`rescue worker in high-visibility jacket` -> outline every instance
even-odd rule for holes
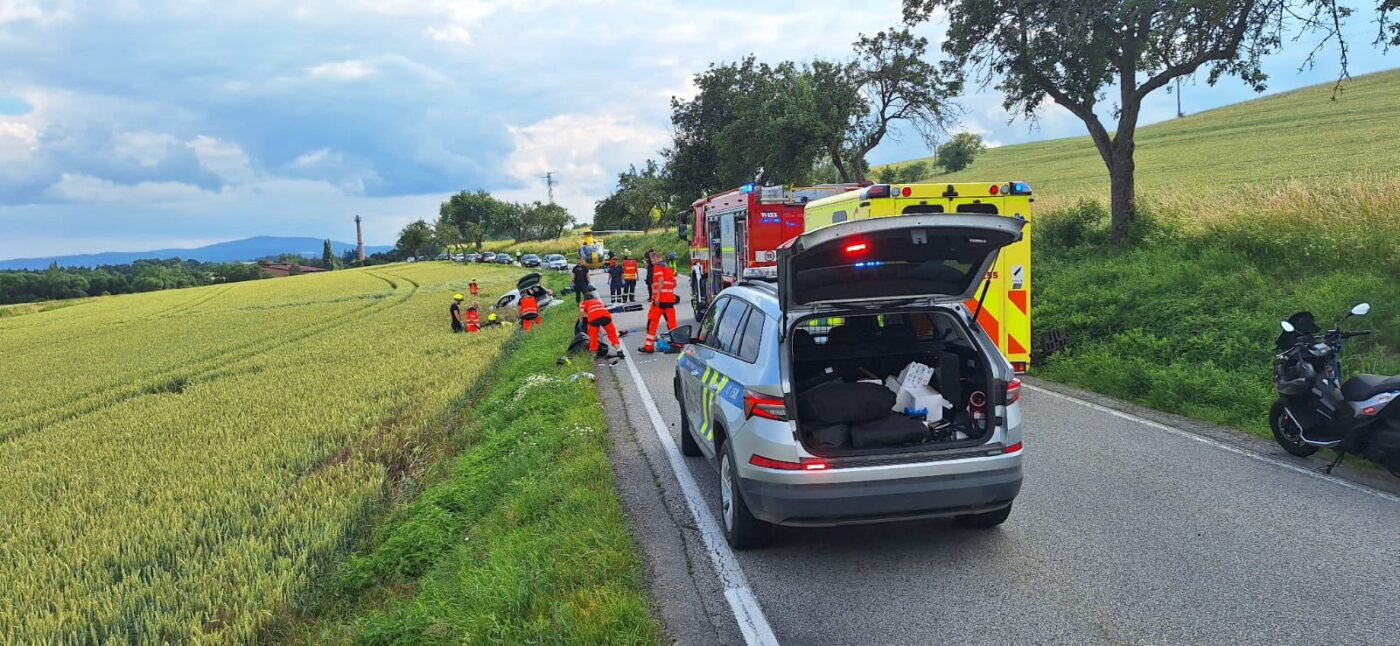
[[[600,350],[599,345],[599,337],[601,333],[606,332],[608,340],[618,356],[622,355],[622,348],[618,332],[615,327],[610,313],[607,308],[598,297],[596,288],[590,285],[586,290],[583,300],[580,305],[580,319],[586,324],[589,347],[589,351],[599,358],[606,357],[607,353]]]
[[[654,353],[660,320],[664,317],[669,331],[677,326],[675,308],[678,298],[675,293],[676,285],[676,276],[668,261],[660,261],[654,267],[651,305],[648,312],[648,333],[641,351],[645,353]]]
[[[519,316],[523,330],[528,331],[542,322],[539,312],[537,301],[535,297],[526,293],[521,296],[519,304]]]
[[[479,307],[479,302],[474,301],[464,314],[464,320],[467,333],[471,333],[478,332],[480,328]]]
[[[635,302],[635,292],[638,279],[638,264],[631,256],[630,252],[624,252],[624,259],[622,263],[622,278],[624,283],[623,296],[623,302],[630,303]]]
[[[479,295],[479,287],[476,280],[472,279],[469,284],[469,290],[471,295],[475,297]]]

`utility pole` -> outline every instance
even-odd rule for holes
[[[553,177],[553,172],[551,171],[544,176],[547,184],[548,202],[550,204],[554,204],[553,187],[554,182]]]
[[[1184,116],[1182,111],[1181,102],[1181,77],[1179,76],[1175,78],[1176,88],[1177,116],[1178,119]]]
[[[365,250],[362,233],[361,216],[357,214],[354,219],[357,227],[357,244],[359,261],[363,264],[365,260]]]

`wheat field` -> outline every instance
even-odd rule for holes
[[[0,549],[0,643],[201,641],[248,642],[307,595],[319,574],[336,561],[378,504],[413,485],[413,478],[441,447],[454,407],[499,355],[510,328],[454,336],[447,325],[450,296],[476,277],[486,298],[512,288],[518,271],[437,263],[386,266],[199,288],[93,299],[63,308],[16,310],[0,322]]]

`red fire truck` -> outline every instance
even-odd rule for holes
[[[804,207],[809,202],[860,188],[861,184],[827,184],[796,188],[747,184],[742,187],[696,200],[688,211],[678,215],[689,224],[690,233],[692,303],[697,320],[721,290],[736,283],[745,269],[776,265],[776,249],[786,241],[804,232]]]

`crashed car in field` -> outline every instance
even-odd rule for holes
[[[535,272],[521,277],[517,283],[517,288],[506,293],[500,297],[494,305],[494,309],[502,309],[518,307],[522,292],[527,293],[535,297],[538,306],[541,310],[563,304],[562,300],[556,299],[553,291],[548,289],[541,284],[542,274]]]

